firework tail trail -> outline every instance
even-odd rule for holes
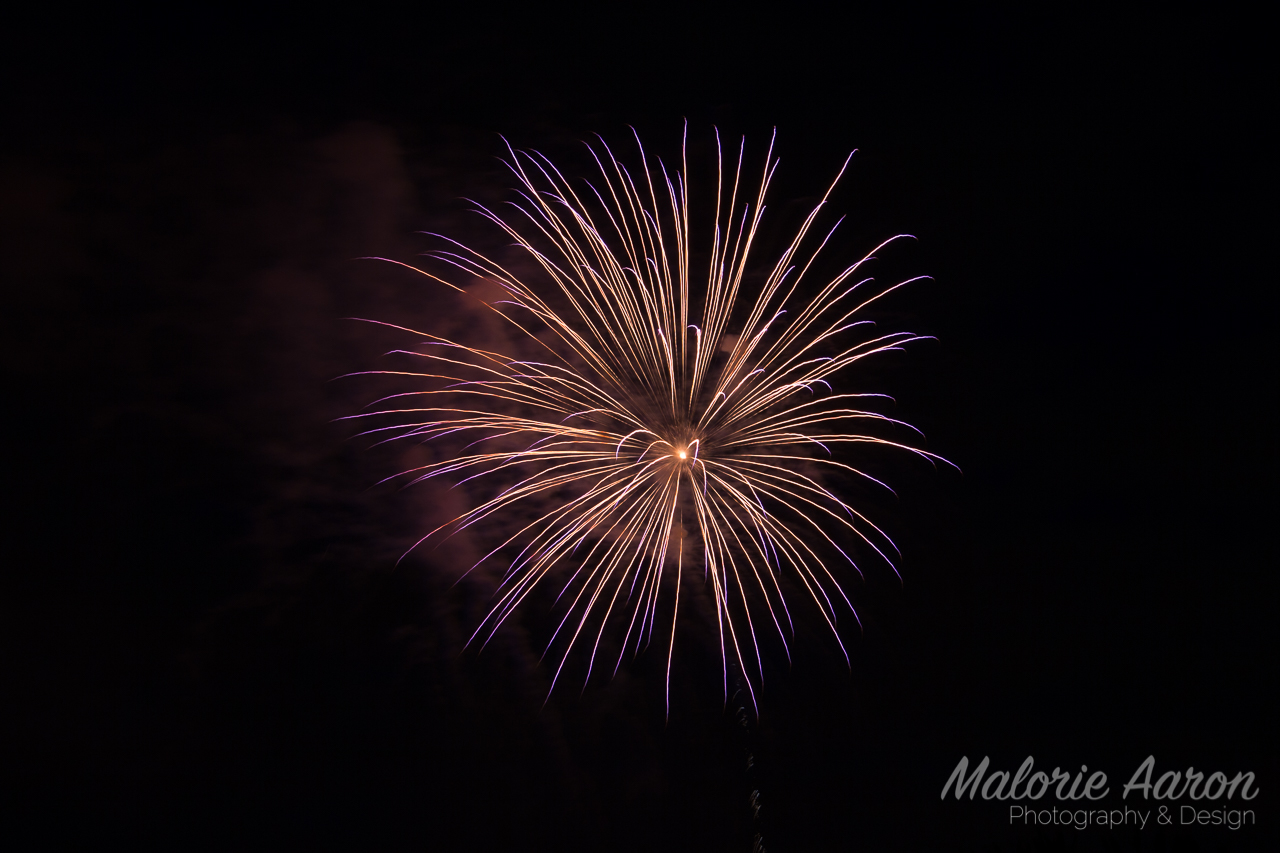
[[[867,359],[921,339],[905,331],[874,336],[859,311],[916,278],[882,288],[861,271],[890,240],[818,287],[818,295],[787,313],[840,222],[813,243],[810,232],[849,159],[764,278],[757,295],[740,310],[768,187],[778,165],[771,140],[755,195],[744,187],[745,140],[728,164],[717,133],[717,190],[706,272],[693,269],[686,143],[678,172],[651,163],[636,137],[641,167],[634,175],[603,141],[586,146],[600,174],[576,189],[546,157],[506,146],[519,197],[505,217],[479,204],[476,210],[507,235],[532,264],[538,288],[495,260],[448,238],[428,256],[467,279],[496,283],[505,298],[480,302],[536,347],[537,358],[520,357],[421,332],[422,347],[394,351],[424,363],[424,370],[362,372],[406,377],[424,385],[377,401],[355,418],[382,421],[361,433],[385,440],[465,440],[463,451],[398,474],[412,484],[443,476],[456,482],[505,477],[506,488],[419,539],[465,530],[523,505],[544,510],[476,563],[514,550],[491,607],[469,642],[488,637],[549,577],[567,574],[556,600],[566,609],[543,654],[562,642],[552,690],[576,644],[590,644],[588,678],[612,620],[628,625],[613,669],[652,640],[662,599],[669,595],[672,624],[667,641],[667,698],[688,546],[700,553],[703,575],[712,590],[727,701],[730,668],[739,672],[754,709],[756,700],[747,660],[764,677],[757,627],[770,623],[786,650],[795,626],[782,584],[798,581],[840,644],[839,611],[854,606],[815,546],[832,549],[860,573],[849,542],[893,566],[894,544],[880,528],[809,474],[824,467],[885,486],[834,452],[849,444],[904,451],[932,461],[941,457],[885,434],[910,426],[858,405],[881,395],[833,393],[829,379]],[[466,288],[428,270],[392,261],[465,294]],[[695,535],[685,536],[685,518],[693,520]]]
[[[736,681],[734,721],[738,740],[743,753],[746,780],[751,791],[748,797],[748,804],[751,809],[753,834],[751,853],[766,853],[763,836],[764,824],[761,813],[763,808],[760,780],[760,772],[755,753],[755,728],[746,707],[742,676],[738,675]]]

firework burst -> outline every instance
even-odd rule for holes
[[[430,257],[451,267],[453,281],[424,269],[409,268],[462,293],[458,280],[496,282],[505,297],[483,303],[538,349],[536,358],[506,354],[420,332],[424,345],[406,353],[425,364],[421,370],[385,371],[423,383],[354,417],[390,420],[363,433],[417,442],[463,435],[465,448],[443,460],[399,474],[411,481],[489,479],[497,494],[423,537],[446,535],[524,508],[536,516],[486,553],[507,564],[491,608],[471,639],[485,641],[543,581],[556,583],[562,616],[546,648],[562,644],[552,690],[575,646],[590,646],[587,679],[597,664],[610,625],[623,637],[613,669],[658,635],[666,646],[667,701],[676,627],[693,579],[703,582],[713,602],[727,689],[730,668],[741,671],[755,701],[749,672],[763,673],[759,631],[777,632],[785,648],[795,629],[784,586],[810,597],[843,649],[837,619],[854,607],[821,553],[837,554],[857,571],[858,551],[893,566],[894,544],[874,523],[823,485],[822,468],[882,485],[838,453],[848,445],[878,446],[938,460],[925,450],[884,436],[903,424],[869,409],[871,394],[836,393],[829,380],[862,360],[920,338],[907,332],[878,333],[858,312],[910,280],[883,287],[860,272],[882,245],[832,278],[813,283],[815,261],[836,230],[811,238],[814,222],[849,160],[773,265],[756,270],[752,262],[767,189],[777,166],[771,141],[758,184],[744,178],[743,145],[727,162],[717,133],[717,186],[709,245],[692,241],[686,145],[679,172],[648,160],[636,137],[640,168],[630,171],[603,142],[588,146],[599,177],[571,183],[544,155],[507,148],[520,199],[502,216],[480,205],[477,211],[512,238],[533,275],[517,272],[448,238]]]

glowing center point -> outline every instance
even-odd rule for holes
[[[684,449],[677,452],[678,458],[682,460],[687,459],[687,453]]]

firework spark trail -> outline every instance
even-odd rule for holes
[[[470,639],[488,638],[556,567],[571,564],[556,601],[569,600],[546,650],[567,636],[551,688],[580,640],[591,645],[587,678],[594,667],[607,626],[617,619],[627,624],[617,663],[652,640],[663,595],[669,595],[672,623],[667,652],[667,697],[688,540],[701,551],[703,576],[712,586],[727,697],[730,667],[740,670],[755,702],[747,661],[763,676],[757,627],[770,622],[787,650],[794,623],[782,588],[783,574],[797,578],[840,643],[837,602],[854,612],[849,598],[812,545],[821,539],[859,571],[856,561],[828,527],[870,549],[892,567],[893,541],[867,518],[803,470],[822,465],[885,485],[832,453],[841,444],[870,444],[946,461],[910,444],[855,430],[856,425],[914,428],[881,414],[851,406],[875,394],[832,394],[829,378],[865,359],[922,338],[902,331],[833,345],[833,340],[873,326],[855,316],[873,302],[916,278],[882,289],[858,273],[890,239],[822,285],[811,302],[786,309],[836,231],[834,225],[804,258],[801,249],[849,159],[766,276],[757,297],[737,312],[776,160],[772,140],[753,202],[744,188],[744,143],[727,171],[719,134],[714,227],[704,281],[692,263],[686,150],[673,176],[660,161],[652,168],[637,138],[641,167],[634,176],[603,141],[587,147],[600,173],[579,192],[545,156],[507,147],[519,197],[507,219],[478,204],[478,211],[509,236],[550,284],[545,296],[498,262],[443,236],[446,248],[427,255],[470,277],[499,284],[506,298],[483,303],[542,349],[541,361],[522,359],[425,333],[421,350],[395,350],[434,366],[422,371],[364,371],[422,379],[433,385],[384,398],[358,417],[391,420],[360,434],[426,441],[459,434],[469,441],[461,454],[398,474],[415,483],[443,476],[462,482],[505,472],[515,483],[425,536],[465,529],[514,506],[571,495],[514,533],[473,566],[523,543],[501,579],[493,606]],[[429,271],[392,261],[465,294],[466,289]],[[685,517],[695,521],[695,535],[684,532]],[[391,401],[422,400],[393,409]],[[691,293],[705,289],[700,307]]]

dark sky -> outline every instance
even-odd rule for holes
[[[583,10],[578,15],[436,10],[134,15],[113,10],[10,19],[4,29],[0,199],[6,520],[0,612],[4,832],[22,847],[463,850],[750,850],[749,790],[760,787],[767,850],[1255,850],[1276,834],[1275,381],[1273,166],[1263,130],[1276,76],[1256,36],[1262,23],[1225,12],[1101,16],[905,8],[892,15]],[[894,474],[900,497],[875,509],[903,549],[902,584],[886,569],[851,585],[865,630],[846,630],[851,668],[814,625],[801,631],[794,663],[767,671],[749,778],[707,625],[682,627],[669,721],[664,721],[661,656],[649,654],[608,682],[548,692],[544,614],[519,614],[482,655],[462,649],[486,602],[458,579],[468,541],[394,563],[452,497],[442,490],[374,486],[404,457],[354,440],[338,418],[369,402],[370,388],[334,376],[371,367],[401,339],[342,319],[359,315],[406,324],[466,322],[455,300],[392,268],[351,259],[374,254],[412,262],[427,230],[492,241],[461,199],[507,199],[499,135],[572,164],[591,133],[624,143],[633,125],[656,153],[674,157],[686,118],[692,140],[717,128],[760,147],[777,126],[782,164],[770,198],[783,222],[821,192],[851,148],[859,152],[835,197],[849,256],[903,230],[920,238],[894,256],[904,273],[934,276],[885,308],[897,326],[937,337],[866,375],[962,474],[906,464]],[[1118,790],[1148,754],[1164,769],[1257,774],[1256,827],[1011,828],[1006,803],[938,799],[961,755],[1011,771],[1031,754],[1038,768],[1103,769]]]

